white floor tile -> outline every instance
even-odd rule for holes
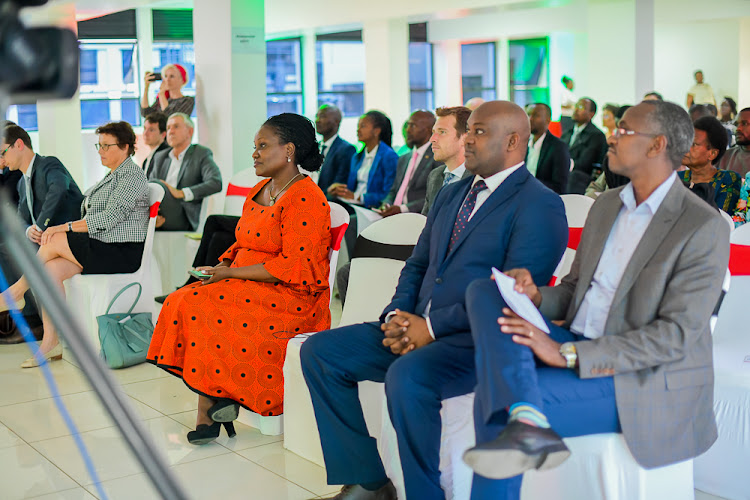
[[[300,500],[314,497],[312,493],[233,453],[179,465],[172,468],[179,483],[190,498],[233,500],[245,500],[251,498],[281,500]],[[113,500],[129,500],[134,499],[143,500],[160,498],[145,473],[103,482],[107,495]],[[93,485],[87,487],[91,493],[95,493]]]
[[[259,430],[236,421],[235,420],[234,424],[237,435],[230,439],[222,428],[220,436],[216,442],[229,449],[235,451],[241,450],[283,441],[283,435],[275,436],[268,436],[261,434]],[[170,415],[170,417],[190,428],[195,428],[197,410]]]
[[[120,384],[130,384],[143,381],[152,380],[160,378],[173,378],[173,376],[152,364],[143,362],[145,363],[126,368],[117,370],[111,370],[111,373]]]
[[[99,479],[103,481],[141,473],[142,469],[131,453],[116,427],[110,427],[80,434],[96,466]],[[186,435],[189,429],[167,416],[144,421],[143,425],[151,436],[153,446],[170,465],[198,460],[230,452],[226,448],[214,443],[202,446],[194,446],[187,443]],[[35,448],[81,485],[93,484],[81,458],[72,436],[66,436],[33,443]]]
[[[64,436],[71,434],[58,409],[53,398],[48,398],[36,401],[0,407],[0,421],[27,442],[39,441]],[[84,432],[113,426],[113,422],[93,391],[89,391],[60,397],[80,432]],[[137,416],[143,420],[162,416],[163,415],[138,401],[126,396],[127,400]]]
[[[94,500],[97,498],[81,487],[78,487],[73,489],[33,497],[33,500]]]
[[[71,489],[79,486],[71,479],[30,446],[25,443],[17,446],[6,448],[0,450],[0,489],[3,500],[10,500],[33,497]]]
[[[168,377],[147,381],[124,385],[123,388],[127,394],[156,410],[166,415],[169,415],[197,409],[198,405],[198,395],[190,390],[181,379],[171,375]]]
[[[0,449],[6,448],[19,445],[24,443],[22,439],[5,426],[0,423]]]

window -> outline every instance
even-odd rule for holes
[[[433,78],[433,55],[432,44],[424,42],[409,42],[409,73],[411,104],[411,110],[425,109],[430,110],[434,109]]]
[[[266,44],[267,56],[266,88],[267,96],[267,113],[268,117],[287,112],[302,114],[303,110],[301,46],[301,38],[268,41]]]
[[[16,123],[27,131],[34,131],[38,130],[38,126],[36,104],[25,104],[23,105],[13,105],[9,106],[6,112],[6,119]]]
[[[339,33],[317,36],[316,48],[318,105],[333,104],[340,108],[345,117],[358,117],[364,113],[365,50],[361,38],[361,31]]]
[[[480,97],[486,100],[492,100],[496,99],[495,65],[496,63],[495,48],[495,42],[489,42],[485,43],[465,44],[461,46],[463,102],[475,97]]]
[[[517,104],[524,107],[528,104],[538,102],[549,104],[548,53],[548,38],[543,38],[524,40],[513,40],[509,42],[510,99]]]
[[[95,128],[107,122],[123,120],[135,125],[140,125],[140,113],[137,108],[140,94],[139,78],[137,78],[137,44],[133,41],[104,42],[100,41],[82,41],[80,48],[80,76],[81,122],[84,129]],[[133,113],[133,105],[137,107]]]

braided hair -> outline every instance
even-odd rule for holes
[[[393,131],[392,130],[392,125],[390,119],[382,112],[374,110],[370,110],[364,115],[370,119],[375,127],[380,129],[380,135],[379,139],[391,148]]]
[[[319,170],[323,162],[324,158],[320,151],[319,143],[316,139],[315,130],[311,121],[305,117],[294,113],[283,113],[270,118],[262,125],[274,130],[279,137],[281,144],[292,143],[295,147],[295,159],[297,164],[303,169],[310,172]]]

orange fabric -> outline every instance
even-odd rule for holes
[[[283,366],[288,340],[300,333],[316,332],[330,328],[328,251],[331,239],[330,224],[330,209],[323,194],[309,177],[292,185],[276,204],[270,207],[259,205],[252,199],[269,180],[260,181],[249,193],[236,229],[237,241],[221,258],[233,260],[231,268],[263,263],[267,271],[282,282],[276,284],[234,279],[208,285],[191,284],[169,295],[161,311],[149,349],[148,360],[184,380],[195,392],[214,398],[230,398],[250,410],[265,416],[282,414],[283,410]]]

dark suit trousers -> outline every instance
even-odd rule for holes
[[[592,174],[574,168],[574,170],[570,172],[568,180],[567,190],[567,194],[579,194],[583,195],[591,181]]]
[[[470,393],[476,384],[473,347],[458,347],[440,340],[402,356],[398,356],[382,345],[383,335],[378,322],[355,325],[321,332],[311,336],[302,344],[301,355],[302,371],[310,391],[322,445],[329,484],[362,484],[384,480],[386,476],[377,448],[376,438],[369,436],[358,395],[358,381],[384,382],[389,414],[397,435],[399,452],[404,475],[407,498],[444,499],[444,493],[440,486],[439,455],[441,432],[441,400]]]
[[[536,405],[547,417],[553,429],[564,438],[601,433],[621,432],[615,399],[613,377],[581,379],[573,370],[549,367],[537,360],[530,349],[512,341],[512,336],[500,332],[497,320],[506,305],[492,280],[476,280],[467,288],[466,304],[475,345],[477,382],[474,410],[475,428],[477,443],[492,441],[506,425],[508,416],[507,408],[518,401]],[[520,500],[522,476],[501,480],[491,480],[475,474],[472,487],[472,499]],[[583,341],[587,339],[547,321],[551,337],[558,342]]]
[[[8,284],[11,285],[17,281],[23,274],[19,268],[13,264],[8,247],[4,241],[0,241],[0,268]],[[24,296],[26,304],[21,313],[26,317],[29,327],[37,327],[42,323],[37,305],[31,289],[29,289]],[[27,240],[35,253],[40,247],[39,246]]]
[[[165,217],[165,223],[156,230],[162,231],[194,231],[198,228],[193,228],[189,221],[183,208],[183,201],[173,197],[169,190],[161,180],[154,180],[149,182],[155,182],[161,184],[165,191],[165,194],[159,208],[159,214]]]
[[[230,246],[236,242],[235,230],[240,217],[236,216],[218,215],[211,215],[206,220],[200,244],[193,262],[193,267],[208,266],[215,266],[219,264],[219,258]],[[199,280],[191,276],[188,280],[187,285]]]

